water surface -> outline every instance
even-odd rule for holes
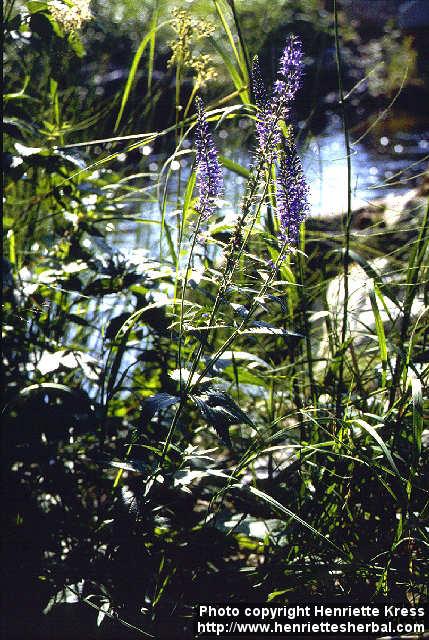
[[[397,195],[415,186],[417,180],[427,168],[429,153],[429,131],[409,133],[399,131],[393,135],[367,138],[352,145],[351,159],[352,169],[352,208],[356,209],[391,194]],[[347,161],[343,133],[339,122],[333,121],[325,133],[309,140],[300,149],[305,174],[310,186],[311,215],[321,217],[347,211]],[[111,238],[115,247],[125,252],[135,248],[154,249],[159,233],[160,207],[156,199],[158,195],[154,186],[152,202],[145,202],[136,216],[146,220],[153,220],[152,224],[135,220],[117,222]],[[175,228],[175,218],[178,214],[177,189],[179,173],[183,191],[190,168],[193,154],[187,154],[173,161],[167,190],[168,202],[165,219]],[[245,185],[245,179],[230,171],[224,170],[225,194],[222,213],[229,216],[234,215],[240,203]],[[251,160],[251,154],[233,148],[228,150],[228,130],[221,130],[216,133],[224,155],[248,168]],[[149,171],[158,172],[165,159],[160,155],[152,155],[146,150]]]

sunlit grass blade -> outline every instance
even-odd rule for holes
[[[148,72],[147,85],[149,93],[151,92],[153,75],[155,52],[155,48],[157,29],[157,25],[159,14],[158,0],[156,0],[155,5],[152,16],[151,25],[149,47]]]
[[[173,239],[170,228],[169,224],[164,220],[163,224],[163,228],[169,249],[171,258],[173,262],[173,263],[176,267],[178,263],[178,257],[175,250]]]
[[[219,160],[222,165],[229,170],[244,178],[248,178],[250,174],[249,170],[244,167],[240,164],[234,161],[223,155],[219,155]]]
[[[252,486],[250,486],[245,488],[253,495],[261,499],[275,510],[280,512],[297,521],[302,526],[310,531],[310,532],[324,540],[327,544],[341,554],[341,556],[350,557],[344,550],[339,547],[323,534],[295,513],[264,492]],[[238,488],[237,484],[235,487]]]
[[[219,17],[228,40],[241,73],[241,76],[245,85],[249,84],[248,68],[247,67],[245,53],[242,49],[240,38],[240,46],[238,49],[235,43],[234,37],[226,19],[225,12],[226,8],[222,0],[214,0],[217,13]],[[234,18],[236,20],[236,12],[233,10]]]
[[[392,469],[399,478],[401,478],[401,475],[393,459],[391,452],[382,438],[375,428],[361,418],[354,418],[353,422],[363,429],[369,433],[374,440],[378,443],[387,459]]]
[[[244,104],[250,104],[250,98],[248,85],[238,71],[231,60],[230,55],[218,41],[214,37],[210,36],[210,41],[216,50],[222,58],[225,65],[230,75],[232,81],[236,89],[239,93],[240,98]]]
[[[178,282],[178,277],[180,265],[181,250],[183,238],[183,236],[191,209],[191,205],[196,181],[196,172],[192,171],[186,186],[181,216],[179,235],[177,244],[176,265],[176,275],[174,293],[174,299],[176,302]]]
[[[380,353],[380,357],[382,368],[382,379],[381,383],[383,388],[386,386],[387,364],[387,350],[386,339],[383,322],[379,310],[376,297],[376,292],[380,297],[381,293],[373,282],[373,286],[369,288],[369,294],[372,310],[374,315],[375,325],[379,345]]]
[[[116,132],[121,122],[122,118],[135,78],[140,61],[148,45],[152,46],[156,32],[169,22],[167,21],[158,25],[156,24],[157,20],[157,16],[155,15],[152,22],[152,27],[141,42],[135,54],[131,65],[130,70],[122,96],[120,108],[116,120],[114,128],[114,132]],[[151,70],[149,77],[152,78],[152,72]],[[152,59],[152,65],[153,63],[153,57]]]
[[[411,377],[412,405],[413,405],[412,415],[413,431],[413,450],[414,466],[416,466],[420,458],[422,446],[423,418],[423,402],[422,383],[412,372]]]

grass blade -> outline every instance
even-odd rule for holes
[[[392,469],[399,478],[401,478],[401,475],[387,446],[375,428],[368,424],[367,422],[360,418],[354,418],[353,422],[369,433],[372,437],[380,446],[390,465]]]
[[[372,288],[369,288],[369,294],[372,310],[374,315],[376,331],[380,350],[380,358],[382,366],[382,387],[386,387],[387,363],[387,347],[384,326],[377,303],[376,294],[381,295],[374,282],[372,282]]]
[[[154,40],[156,32],[168,22],[164,22],[156,26],[152,26],[151,30],[146,35],[141,42],[134,56],[129,73],[122,97],[121,104],[115,124],[114,128],[114,132],[116,132],[121,122],[125,107],[127,103],[141,58],[148,45],[154,46]],[[151,71],[149,74],[148,81],[153,77]],[[152,24],[156,24],[157,17],[152,22]],[[152,70],[153,68],[153,53],[152,55]],[[149,55],[149,70],[150,68],[150,57]]]
[[[343,550],[307,522],[301,518],[295,513],[264,492],[252,486],[247,487],[250,493],[261,499],[268,504],[274,509],[283,513],[289,517],[295,520],[304,527],[311,531],[315,535],[321,538],[343,556],[348,557],[344,550]]]
[[[414,466],[417,465],[421,454],[423,423],[423,404],[422,385],[420,380],[414,375],[411,375],[411,382],[412,397],[413,411],[412,417],[413,429],[414,459]]]
[[[225,156],[219,154],[219,160],[222,165],[227,169],[237,174],[238,175],[247,179],[250,174],[249,170],[240,164],[236,162],[231,160]]]

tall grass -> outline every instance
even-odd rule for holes
[[[10,389],[4,414],[13,433],[9,484],[21,473],[35,496],[40,477],[47,478],[53,460],[56,476],[43,494],[48,515],[55,499],[63,518],[67,516],[67,486],[78,499],[72,505],[82,515],[82,530],[63,539],[68,566],[61,568],[61,552],[42,564],[46,612],[74,599],[95,609],[108,638],[113,620],[146,635],[190,634],[190,611],[203,590],[208,601],[253,599],[284,602],[315,597],[420,601],[426,598],[425,571],[427,492],[422,480],[428,454],[423,435],[427,378],[424,286],[427,282],[428,207],[417,200],[411,232],[385,230],[376,224],[364,233],[353,227],[351,170],[352,138],[349,127],[337,6],[334,1],[333,24],[336,44],[339,102],[343,118],[348,193],[341,235],[310,220],[302,223],[296,248],[279,240],[280,224],[275,184],[276,166],[251,151],[244,167],[219,150],[225,179],[245,179],[240,206],[233,205],[233,219],[224,216],[225,200],[206,218],[198,200],[198,165],[182,169],[172,193],[173,163],[184,157],[195,144],[194,85],[182,106],[184,69],[176,67],[175,122],[160,130],[67,144],[59,89],[51,83],[50,142],[37,151],[24,151],[27,179],[19,181],[13,171],[5,192],[18,213],[8,213],[6,247],[12,281],[8,285],[6,342]],[[224,61],[234,90],[206,107],[211,134],[242,120],[254,127],[261,115],[251,98],[249,55],[236,3],[216,0],[215,9],[226,45],[210,40]],[[157,4],[150,26],[135,55],[122,94],[114,105],[114,134],[119,133],[138,69],[147,52],[148,91],[154,95],[153,67],[159,15]],[[165,139],[172,145],[162,170],[150,186],[148,170],[121,176],[103,171],[139,149]],[[153,241],[140,258],[110,248],[104,226],[120,219],[151,227]],[[39,411],[39,433],[31,433],[32,451],[25,439],[26,420]],[[69,149],[85,147],[86,166],[75,167]],[[157,203],[159,219],[131,212]],[[12,507],[11,532],[21,521]],[[40,157],[57,163],[53,172]],[[104,149],[98,158],[92,151],[94,144]]]

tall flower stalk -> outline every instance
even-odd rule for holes
[[[184,304],[185,293],[188,281],[188,275],[194,251],[201,227],[201,223],[209,219],[215,209],[217,199],[223,194],[223,177],[218,158],[218,154],[211,134],[208,127],[203,101],[197,96],[196,101],[197,111],[196,134],[195,138],[197,187],[199,195],[198,202],[195,208],[198,215],[183,281],[181,300],[180,325],[178,351],[178,360],[180,376],[181,400],[170,427],[163,448],[160,465],[162,465],[172,439],[177,422],[186,400],[187,392],[192,382],[192,378],[198,364],[200,354],[195,359],[191,373],[184,388],[182,377],[182,360],[181,355],[182,351]]]
[[[282,134],[281,122],[287,122],[292,102],[300,86],[303,72],[303,54],[301,42],[291,35],[281,57],[278,74],[271,95],[267,97],[257,63],[253,67],[254,92],[259,110],[256,127],[258,144],[252,169],[236,226],[226,254],[226,262],[223,274],[207,325],[212,324],[241,256],[268,192],[270,177],[265,180],[262,194],[255,200],[263,176],[271,173],[272,163],[278,163],[277,196],[277,207],[280,223],[282,244],[279,255],[242,323],[210,359],[195,383],[194,377],[205,349],[201,342],[194,355],[190,373],[184,386],[180,375],[181,399],[165,441],[161,461],[162,465],[173,437],[174,431],[191,387],[200,382],[203,376],[250,322],[257,308],[257,302],[266,292],[291,243],[296,243],[300,223],[308,212],[307,189],[300,161],[291,140],[285,140]],[[183,335],[184,296],[187,283],[187,276],[201,224],[213,214],[217,200],[222,192],[222,174],[213,140],[209,131],[202,101],[197,97],[196,152],[196,168],[199,197],[196,209],[198,217],[183,283],[179,349],[179,367],[181,371],[181,346]],[[253,214],[243,239],[242,235],[247,217],[253,209]]]
[[[280,226],[280,237],[282,244],[279,255],[263,288],[268,286],[278,267],[291,245],[297,243],[300,224],[308,213],[308,189],[297,152],[291,139],[286,140],[282,134],[281,121],[287,121],[293,100],[301,85],[303,73],[303,51],[301,42],[296,36],[290,36],[280,60],[278,75],[270,97],[268,97],[262,78],[257,57],[254,61],[252,71],[253,90],[259,111],[257,122],[258,147],[256,151],[256,162],[252,169],[242,207],[229,248],[223,276],[209,319],[209,325],[213,323],[216,314],[260,211],[268,191],[270,179],[266,178],[262,195],[258,199],[250,225],[243,239],[242,234],[245,221],[253,206],[255,197],[264,171],[267,167],[269,176],[273,162],[278,161],[277,184],[277,209]],[[193,367],[194,372],[205,347],[200,345]],[[219,354],[233,341],[235,335],[220,349]],[[249,312],[245,325],[249,321],[253,312]]]
[[[253,61],[252,72],[252,87],[258,111],[256,123],[256,131],[258,143],[255,155],[255,161],[251,170],[246,192],[230,243],[226,253],[226,267],[211,316],[212,321],[246,245],[269,190],[271,170],[274,163],[278,162],[277,197],[278,195],[277,210],[281,230],[280,237],[283,243],[296,243],[299,225],[308,211],[308,191],[299,158],[291,140],[286,140],[282,132],[282,123],[287,123],[294,98],[302,83],[303,71],[303,50],[301,41],[295,36],[291,34],[280,58],[278,73],[270,96],[268,96],[262,77],[257,56]],[[258,204],[254,207],[255,198],[264,174],[265,180],[262,194],[258,199]],[[253,216],[243,238],[243,232],[247,218],[254,206]],[[289,230],[296,229],[291,236]],[[288,133],[291,137],[291,126]],[[281,148],[283,140],[286,144]]]
[[[181,304],[180,337],[179,344],[179,366],[180,360],[181,347],[183,328],[183,313],[184,297],[188,279],[188,275],[195,247],[199,234],[202,222],[207,221],[214,212],[216,205],[216,201],[223,193],[223,177],[218,158],[218,154],[211,134],[208,127],[203,101],[198,97],[196,99],[197,115],[195,143],[196,149],[196,163],[197,187],[199,195],[198,202],[195,208],[198,215],[183,281]]]
[[[308,196],[308,188],[297,151],[292,138],[292,129],[288,122],[292,103],[302,83],[303,69],[303,51],[301,41],[293,34],[289,39],[281,57],[277,76],[270,99],[266,98],[265,88],[261,76],[258,59],[254,60],[252,72],[254,94],[259,112],[256,125],[258,144],[256,155],[260,162],[270,167],[273,163],[277,164],[276,188],[277,210],[281,241],[291,246],[297,244],[300,224],[305,218],[309,211]],[[289,125],[287,138],[282,134],[281,122]]]
[[[198,97],[196,100],[197,107],[196,144],[196,162],[197,184],[199,195],[199,201],[197,206],[197,210],[203,220],[207,220],[214,211],[216,204],[216,200],[222,195],[223,187],[223,178],[221,169],[219,163],[217,151],[214,144],[212,136],[209,131],[202,100]]]

